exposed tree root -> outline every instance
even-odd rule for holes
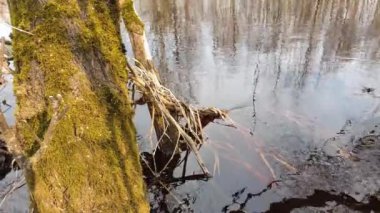
[[[158,137],[158,146],[162,149],[167,149],[172,154],[171,158],[178,152],[189,149],[193,152],[204,174],[211,176],[202,159],[197,148],[203,143],[203,137],[202,130],[206,125],[216,119],[225,119],[227,116],[227,112],[216,108],[209,108],[197,109],[177,99],[170,90],[163,86],[159,81],[155,72],[150,72],[143,68],[135,66],[133,67],[128,65],[132,75],[130,78],[134,83],[139,91],[144,95],[144,100],[150,105],[153,114],[152,119],[161,118],[163,120],[159,122],[165,124],[161,128],[165,130],[162,134],[162,136],[166,135],[170,140],[163,140],[163,137]],[[169,126],[176,129],[168,129]],[[169,159],[168,163],[169,165],[171,159]]]

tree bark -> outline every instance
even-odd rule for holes
[[[142,67],[150,72],[154,72],[158,82],[160,81],[159,74],[154,65],[148,43],[145,33],[144,24],[140,18],[135,10],[133,0],[118,0],[121,8],[121,15],[130,38],[131,44],[133,50],[134,56],[137,61],[136,66]],[[156,135],[157,139],[160,143],[159,149],[169,157],[172,155],[173,151],[177,153],[176,147],[176,140],[178,139],[179,135],[177,128],[170,123],[165,123],[162,113],[157,109],[154,108],[152,104],[148,101],[147,105],[151,116],[153,120]],[[174,113],[173,115],[175,118],[176,116]]]
[[[13,31],[13,44],[17,73],[15,77],[15,91],[18,102],[16,136],[23,153],[28,157],[33,156],[39,149],[47,131],[49,131],[48,141],[38,161],[32,164],[27,174],[27,178],[35,210],[43,212],[58,212],[62,211],[75,212],[149,212],[149,207],[147,203],[132,119],[132,113],[126,85],[127,79],[126,60],[123,54],[118,25],[120,11],[117,1],[73,0],[50,0],[46,1],[24,0],[8,0],[11,14],[12,25],[32,33],[32,35],[17,31]],[[48,97],[61,94],[64,105],[68,108],[60,120],[53,118],[55,113]],[[48,128],[52,121],[56,123],[54,128]]]
[[[140,65],[145,67],[145,69],[150,70],[155,69],[152,61],[152,57],[146,37],[145,33],[144,24],[136,12],[134,6],[133,0],[118,0],[121,7],[121,14],[125,25],[129,35],[135,59],[139,62],[138,66]]]

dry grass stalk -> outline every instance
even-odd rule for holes
[[[171,142],[175,143],[172,158],[184,142],[191,151],[193,151],[198,163],[204,174],[211,176],[202,159],[199,153],[197,146],[203,143],[202,128],[215,119],[224,119],[228,116],[225,111],[215,108],[196,109],[193,107],[184,103],[176,98],[172,92],[161,84],[155,72],[149,71],[140,67],[128,65],[128,67],[131,71],[131,80],[133,81],[137,88],[144,96],[145,101],[149,103],[154,112],[151,118],[162,118],[165,128],[160,128],[165,130],[162,137],[158,138],[157,146],[160,146],[164,135],[172,139]],[[169,136],[167,126],[175,127],[178,135],[170,135]],[[170,161],[169,161],[162,171],[166,168]]]

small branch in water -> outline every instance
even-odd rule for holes
[[[213,121],[213,123],[223,126],[229,127],[237,129],[237,127],[233,124],[224,124],[219,122]]]
[[[164,188],[165,188],[165,189],[176,201],[179,205],[182,205],[183,203],[173,192],[160,181],[159,180],[159,184]]]
[[[159,175],[166,169],[173,159],[176,153],[176,151],[178,147],[180,138],[178,137],[176,142],[175,149],[172,154],[170,158],[165,165],[161,170],[159,173]]]
[[[280,180],[275,180],[271,182],[264,188],[264,189],[256,193],[247,193],[246,197],[242,203],[238,202],[238,201],[242,195],[243,195],[246,190],[246,188],[244,188],[236,192],[232,195],[233,199],[231,204],[227,205],[222,208],[222,212],[244,212],[245,207],[252,198],[261,196],[263,194],[268,191],[272,189],[274,185],[282,181]],[[231,210],[230,207],[235,205],[238,204],[239,208],[237,209]]]
[[[8,104],[6,100],[4,99],[2,102],[3,105],[8,106],[6,107],[8,108],[1,112],[4,113],[8,111],[8,110],[12,108],[12,105]]]
[[[293,166],[289,164],[289,163],[284,160],[279,158],[279,157],[274,154],[269,154],[269,156],[270,156],[277,161],[283,165],[289,170],[294,173],[298,172],[297,171],[297,169]]]
[[[195,175],[190,175],[178,178],[174,178],[170,179],[170,183],[180,182],[184,182],[194,180],[208,180],[210,177],[204,174],[193,174]]]
[[[183,167],[182,174],[182,178],[184,178],[186,174],[187,162],[189,154],[189,150],[186,150],[186,154],[185,154]]]
[[[276,177],[275,173],[273,169],[267,160],[265,156],[262,152],[263,151],[258,150],[259,155],[269,170],[271,174],[273,179],[274,179],[275,181]]]

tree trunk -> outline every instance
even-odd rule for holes
[[[56,212],[60,211],[77,212],[148,212],[149,208],[147,203],[135,137],[135,130],[131,120],[132,114],[126,85],[127,79],[126,60],[123,54],[119,30],[119,7],[117,1],[73,0],[8,0],[10,8],[12,23],[15,27],[28,31],[34,35],[13,31],[13,45],[17,71],[15,78],[15,91],[18,102],[16,136],[22,150],[27,157],[33,156],[39,149],[41,140],[49,129],[49,141],[38,161],[32,164],[27,174],[27,178],[35,210],[43,212]],[[53,117],[55,113],[47,97],[62,94],[63,103],[68,109],[64,116],[58,120]],[[48,128],[52,120],[57,123],[53,131]]]
[[[179,143],[186,142],[186,148],[194,152],[199,165],[206,176],[211,176],[199,154],[197,146],[203,142],[202,128],[215,119],[222,119],[226,117],[226,112],[215,108],[198,109],[194,109],[189,105],[178,100],[171,92],[167,93],[167,89],[163,89],[159,78],[159,74],[153,64],[151,54],[145,34],[144,25],[140,18],[136,12],[133,4],[133,0],[118,0],[121,7],[121,14],[130,38],[135,58],[137,60],[136,65],[144,70],[148,71],[146,77],[145,81],[152,81],[150,82],[137,83],[135,78],[140,78],[134,75],[135,85],[144,93],[144,97],[147,103],[153,122],[158,142],[158,150],[154,151],[160,151],[168,160],[168,164],[172,159],[173,154],[180,152]],[[185,120],[184,124],[180,123]]]
[[[151,53],[149,48],[147,39],[145,33],[144,25],[137,13],[136,13],[133,0],[119,0],[120,5],[121,9],[121,15],[130,38],[131,44],[133,50],[134,56],[137,61],[136,66],[143,67],[150,72],[154,72],[157,79],[155,80],[160,81],[159,74],[154,65],[152,59]],[[173,152],[176,152],[175,148],[176,146],[176,141],[179,137],[179,133],[176,127],[169,123],[165,124],[164,119],[162,113],[157,109],[149,102],[147,104],[151,116],[153,120],[155,130],[157,139],[161,142],[159,148],[169,159]],[[175,118],[176,116],[174,113],[173,115]]]

